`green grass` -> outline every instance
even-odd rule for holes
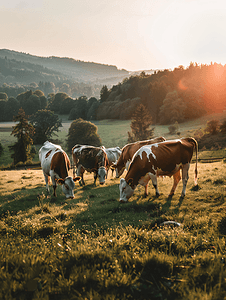
[[[61,188],[57,187],[57,199],[45,193],[44,180],[40,170],[14,171],[1,171],[1,185],[9,184],[7,193],[0,192],[0,299],[166,299],[224,299],[226,295],[226,252],[225,248],[226,224],[226,183],[225,164],[218,162],[209,164],[198,164],[199,178],[199,189],[193,189],[194,163],[191,167],[186,197],[181,201],[180,196],[183,183],[180,183],[173,198],[167,197],[172,184],[172,178],[159,179],[160,198],[154,197],[154,188],[149,184],[149,197],[143,198],[144,188],[139,186],[127,204],[119,204],[119,180],[109,177],[104,186],[93,185],[93,176],[85,173],[86,187],[81,187],[76,183],[75,192],[75,199],[66,200],[62,193]],[[162,226],[163,221],[176,221],[182,225]]]

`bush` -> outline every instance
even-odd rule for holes
[[[77,144],[82,144],[96,146],[101,146],[101,140],[98,134],[97,133],[97,126],[92,123],[88,121],[86,121],[80,118],[72,122],[69,129],[67,143],[68,151],[72,151],[70,150]]]

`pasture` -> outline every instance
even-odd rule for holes
[[[0,299],[201,299],[223,299],[226,295],[225,243],[226,225],[225,185],[226,179],[224,162],[207,163],[198,163],[199,190],[195,191],[193,187],[194,163],[191,167],[186,197],[181,201],[180,196],[182,185],[181,181],[173,198],[167,197],[172,184],[172,178],[159,179],[160,198],[154,198],[154,188],[149,184],[149,197],[143,198],[144,188],[138,187],[128,204],[119,204],[119,180],[109,176],[104,186],[93,185],[93,175],[85,173],[86,186],[81,187],[76,183],[75,192],[75,199],[66,200],[59,185],[57,189],[57,199],[45,192],[44,178],[40,169],[35,170],[1,171],[0,188],[0,280],[1,284]],[[165,221],[174,221],[178,223],[165,226],[161,223]]]
[[[59,185],[56,190],[57,198],[52,197],[53,190],[50,186],[50,194],[46,193],[44,179],[41,169],[12,170],[0,171],[0,299],[44,299],[48,300],[75,299],[153,299],[161,300],[202,299],[213,299],[220,300],[226,298],[226,206],[225,202],[226,192],[226,183],[225,162],[221,160],[213,163],[198,163],[198,189],[194,189],[194,163],[190,169],[186,197],[181,201],[182,182],[180,182],[172,199],[167,197],[172,185],[172,178],[158,179],[160,196],[156,199],[154,189],[149,182],[149,197],[143,198],[144,188],[139,186],[127,204],[119,204],[119,180],[109,174],[105,186],[93,185],[93,175],[84,173],[86,185],[82,187],[75,183],[75,198],[66,200]],[[126,142],[130,121],[113,121],[105,120],[96,124],[103,143],[106,147],[117,146],[122,147]],[[181,129],[182,136],[191,135],[194,129],[204,124],[199,120]],[[14,139],[9,132],[0,132],[4,150]],[[64,142],[70,123],[65,121],[58,138]],[[157,134],[169,138],[167,126],[156,126]],[[9,154],[6,150],[0,162],[5,165],[10,163]],[[211,158],[213,151],[199,152],[201,158]],[[219,157],[225,156],[225,150],[213,153]]]

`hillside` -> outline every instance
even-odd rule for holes
[[[122,80],[129,75],[129,72],[125,70],[120,70],[115,66],[111,65],[107,65],[91,62],[86,62],[64,57],[41,57],[21,52],[14,51],[6,49],[0,49],[0,83],[3,82],[29,83],[33,81],[51,81],[55,82],[63,79],[74,80],[82,82],[108,83],[115,84]]]

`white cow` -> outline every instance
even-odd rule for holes
[[[65,151],[58,145],[56,145],[48,141],[46,141],[39,151],[39,158],[43,172],[46,184],[46,188],[49,193],[49,175],[52,181],[54,192],[53,194],[56,198],[56,191],[57,183],[62,185],[62,189],[67,199],[70,198],[74,198],[73,190],[75,186],[74,181],[80,180],[80,176],[72,179],[72,177],[67,175],[70,168],[70,161]]]

